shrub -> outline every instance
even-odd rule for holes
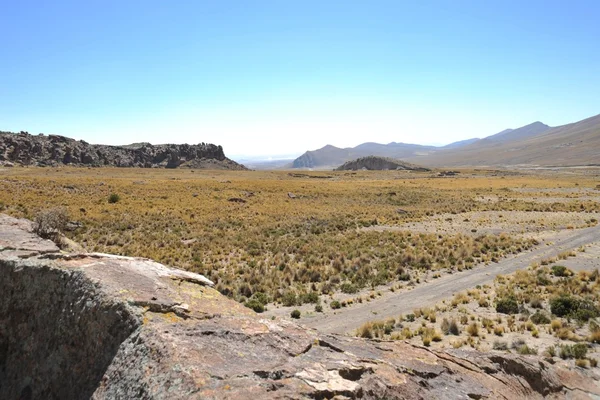
[[[344,282],[340,287],[340,290],[344,293],[349,294],[353,294],[358,292],[358,288],[353,284],[348,282]]]
[[[551,358],[556,356],[556,351],[555,346],[550,346],[545,350],[544,354],[549,357],[551,357]]]
[[[551,268],[553,276],[561,277],[565,277],[570,275],[569,271],[565,266],[559,265],[555,265]]]
[[[291,312],[291,317],[295,319],[299,319],[301,315],[301,312],[298,310],[296,309]]]
[[[509,314],[517,314],[519,311],[519,307],[517,301],[514,296],[508,296],[497,300],[496,305],[496,311],[500,313]]]
[[[295,293],[291,291],[288,291],[283,295],[282,300],[282,304],[287,307],[289,307],[293,306],[297,304],[297,297]]]
[[[525,344],[523,344],[516,349],[518,354],[525,355],[536,355],[537,353],[537,349],[530,347]]]
[[[256,312],[261,313],[265,311],[264,304],[263,304],[259,301],[256,299],[249,299],[245,304],[246,307],[250,308]]]
[[[337,309],[341,308],[341,305],[339,301],[335,300],[330,303],[330,307],[333,309]]]
[[[370,339],[373,338],[373,323],[369,322],[367,322],[360,327],[357,333],[357,336]]]
[[[506,342],[500,341],[494,341],[493,345],[493,349],[503,351],[508,350],[508,346]]]
[[[43,238],[52,240],[58,243],[60,239],[60,235],[64,230],[69,220],[69,214],[65,207],[56,207],[50,209],[42,210],[36,215],[33,229],[36,234]]]
[[[316,306],[315,304],[315,312],[319,312],[319,313],[323,312],[323,308],[321,304],[317,304]]]
[[[546,314],[546,313],[540,311],[536,311],[530,318],[533,323],[537,325],[542,324],[548,324],[552,321],[550,319]]]
[[[542,304],[542,300],[538,297],[533,297],[530,302],[531,307],[534,308],[539,309],[543,308]]]
[[[471,323],[467,328],[467,332],[470,336],[475,337],[479,335],[479,328],[477,324],[475,323]]]
[[[112,204],[116,203],[120,201],[120,196],[118,194],[114,193],[113,193],[109,195],[108,201],[111,205]]]
[[[572,315],[575,319],[582,322],[586,322],[593,318],[599,317],[600,312],[596,306],[592,301],[585,299],[581,299],[578,304],[578,308]]]
[[[581,359],[585,358],[587,354],[587,345],[580,343],[572,345],[561,345],[559,355],[562,359],[566,359],[570,358]]]
[[[457,320],[452,319],[450,322],[449,327],[449,332],[450,334],[458,336],[460,333],[460,329],[456,321]]]
[[[308,303],[315,304],[319,302],[319,296],[318,292],[314,291],[299,296],[302,303]]]
[[[440,327],[442,331],[445,335],[448,335],[449,333],[449,326],[450,324],[447,318],[444,318],[442,322]]]
[[[575,312],[579,306],[579,301],[575,298],[567,294],[567,295],[564,294],[550,300],[550,308],[552,313],[557,316],[563,317]]]

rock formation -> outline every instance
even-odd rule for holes
[[[62,253],[54,244],[31,233],[31,222],[0,215],[0,398],[5,399],[222,399],[326,398],[351,399],[456,399],[505,399],[553,397],[588,398],[600,395],[600,387],[582,371],[569,370],[548,363],[536,356],[520,356],[499,352],[481,353],[463,350],[437,351],[399,341],[389,342],[323,334],[286,320],[266,320],[211,288],[212,282],[199,275],[169,268],[149,260],[100,254]]]
[[[368,156],[349,161],[337,168],[338,171],[349,170],[359,170],[363,169],[370,170],[402,170],[425,171],[429,171],[429,169],[391,158],[374,156]]]
[[[146,168],[155,167],[174,168],[181,167],[241,170],[247,168],[225,157],[222,147],[213,144],[181,145],[172,144],[160,145],[152,145],[148,143],[141,143],[136,145],[124,146],[93,145],[86,142],[55,135],[31,135],[26,132],[14,133],[0,132],[0,163],[14,163],[22,165],[47,166],[69,165],[86,166],[141,167]]]

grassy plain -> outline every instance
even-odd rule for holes
[[[598,186],[596,176],[583,173],[547,174],[511,173],[471,170],[454,177],[437,177],[435,172],[413,173],[399,171],[363,172],[312,172],[291,174],[283,171],[203,171],[147,169],[9,168],[0,170],[0,211],[15,216],[33,219],[39,211],[54,207],[66,207],[71,219],[84,225],[66,234],[90,251],[151,258],[168,265],[204,274],[215,282],[218,290],[242,302],[254,299],[253,306],[273,301],[289,306],[318,301],[318,296],[342,290],[349,292],[400,280],[417,281],[422,271],[438,271],[446,273],[469,268],[480,262],[491,262],[507,254],[520,252],[532,245],[534,239],[508,234],[479,234],[474,226],[463,232],[413,232],[409,229],[379,231],[364,229],[373,226],[402,227],[442,215],[460,215],[471,212],[504,211],[509,218],[511,213],[545,212],[550,216],[557,211],[587,216],[580,222],[587,224],[596,223],[592,213],[600,211],[600,204],[588,197]]]

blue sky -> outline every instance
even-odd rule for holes
[[[325,145],[352,146],[367,141],[425,143],[447,143],[465,138],[486,136],[510,127],[514,128],[539,120],[553,126],[572,122],[600,113],[600,2],[594,1],[282,1],[71,1],[0,1],[0,55],[0,130],[56,133],[96,143],[123,144],[140,141],[185,143],[211,142],[223,145],[227,154],[243,155],[299,153]]]

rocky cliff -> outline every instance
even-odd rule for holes
[[[54,244],[31,233],[31,222],[0,215],[0,399],[222,399],[326,399],[419,399],[593,398],[600,395],[600,386],[583,371],[568,370],[548,363],[537,356],[519,356],[500,352],[482,353],[462,350],[436,351],[399,341],[393,342],[360,339],[319,333],[289,321],[262,319],[248,309],[224,297],[211,287],[212,283],[202,276],[169,268],[149,260],[98,254],[62,253]]]
[[[49,166],[68,165],[88,166],[139,167],[147,168],[156,167],[175,168],[179,167],[244,170],[246,168],[225,157],[222,147],[213,144],[181,145],[170,144],[162,145],[152,145],[148,143],[141,143],[137,146],[121,146],[95,145],[61,136],[53,135],[31,135],[26,132],[14,133],[0,132],[0,162],[24,165]]]
[[[429,171],[429,169],[391,158],[374,156],[369,156],[350,161],[348,161],[336,169],[340,171],[347,170],[359,170],[363,169],[370,170],[401,170],[424,171]]]

